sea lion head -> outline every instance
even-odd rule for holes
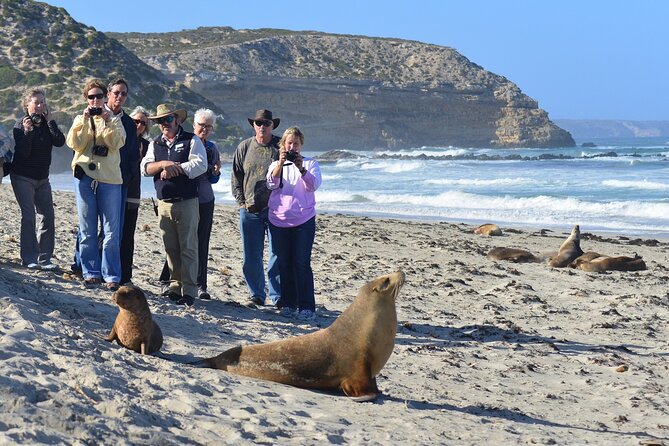
[[[391,274],[378,277],[364,285],[361,290],[360,295],[365,295],[369,299],[381,300],[384,299],[391,299],[393,303],[395,302],[398,294],[405,281],[405,274],[400,270],[399,270]]]
[[[135,286],[122,286],[117,291],[112,294],[112,299],[120,308],[131,311],[138,310],[148,306],[145,295],[141,289]]]

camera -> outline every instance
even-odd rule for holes
[[[41,114],[39,114],[33,113],[29,116],[34,126],[35,125],[40,125],[42,122],[43,118]]]
[[[106,146],[100,145],[94,145],[91,150],[93,155],[105,157],[108,156],[108,149]]]
[[[299,155],[298,152],[292,151],[288,151],[286,154],[286,160],[292,162],[294,162],[298,156]]]
[[[92,116],[101,115],[102,113],[102,108],[100,107],[93,107],[89,108],[89,114]]]

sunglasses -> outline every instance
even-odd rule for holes
[[[213,129],[213,125],[202,124],[200,123],[196,123],[196,125],[202,128],[207,130],[211,130]]]
[[[261,127],[268,127],[273,125],[273,122],[268,120],[255,120],[254,123],[256,126]]]
[[[141,125],[139,124],[146,126],[147,124],[148,123],[140,119],[133,119],[133,120],[136,125]]]
[[[175,120],[175,116],[173,115],[168,115],[170,116],[163,117],[156,119],[155,118],[155,122],[159,124],[163,124],[167,123],[167,124],[171,123]]]
[[[103,93],[99,93],[97,94],[93,94],[87,95],[88,100],[101,99],[105,96],[104,95]]]
[[[128,93],[127,91],[112,91],[110,92],[114,94],[114,96],[120,96],[125,97],[129,94]]]

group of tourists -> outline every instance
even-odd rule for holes
[[[100,287],[113,291],[132,280],[135,234],[141,194],[141,176],[153,177],[157,200],[156,210],[165,253],[165,262],[159,280],[163,287],[162,296],[177,304],[192,306],[196,299],[209,299],[207,276],[210,240],[213,224],[215,194],[212,187],[220,178],[221,164],[218,146],[210,139],[216,120],[215,112],[204,107],[193,114],[193,133],[183,129],[188,111],[169,104],[159,104],[154,114],[139,106],[127,114],[123,108],[130,92],[127,81],[119,78],[107,83],[93,78],[84,84],[82,91],[86,103],[65,136],[60,130],[47,103],[45,90],[38,88],[28,88],[22,99],[23,116],[13,128],[14,149],[2,151],[4,177],[8,173],[21,212],[20,253],[22,264],[29,269],[54,269],[55,223],[49,172],[53,148],[66,145],[74,152],[71,164],[78,217],[78,228],[71,268],[86,288]],[[315,234],[315,193],[322,181],[318,162],[301,154],[305,135],[296,127],[287,128],[282,137],[272,134],[281,121],[268,110],[262,109],[247,119],[256,134],[238,144],[233,157],[231,179],[232,193],[239,207],[239,226],[243,248],[243,273],[249,292],[249,307],[265,305],[267,298],[284,316],[308,319],[314,318],[315,304],[311,255]],[[266,270],[263,260],[266,234],[269,247],[269,260]],[[156,124],[161,132],[153,138],[149,137],[150,122]]]

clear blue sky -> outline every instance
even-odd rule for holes
[[[98,3],[80,0],[48,0],[49,4],[64,7],[74,19],[102,31],[168,32],[207,26],[230,26],[236,29],[275,28],[410,39],[454,48],[473,62],[516,83],[525,93],[537,100],[552,118],[654,120],[669,120],[669,1],[659,0],[419,0],[341,0],[330,2],[311,0],[267,1],[260,2],[232,0],[164,1],[120,0]]]

